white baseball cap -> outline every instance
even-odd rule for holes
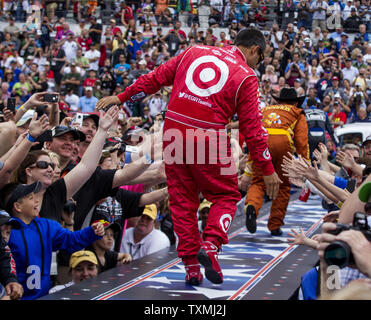
[[[34,110],[28,110],[16,124],[17,127],[23,126],[25,124],[30,120],[32,119],[35,112]]]

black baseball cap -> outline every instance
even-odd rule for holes
[[[91,224],[98,222],[102,223],[105,229],[105,230],[110,228],[112,229],[114,233],[119,233],[121,230],[121,226],[116,222],[111,223],[105,220],[101,219],[102,220],[93,220]]]
[[[133,136],[135,137],[139,137],[139,142],[141,142],[142,138],[140,135],[142,133],[146,134],[146,130],[140,127],[136,126],[132,126],[123,134],[122,139],[123,141],[130,140]]]
[[[362,146],[365,147],[365,144],[369,142],[371,142],[371,135],[367,136],[369,137],[366,137],[365,141],[363,142]]]
[[[61,126],[56,126],[52,128],[52,137],[58,137],[67,133],[72,133],[73,136],[75,140],[85,141],[86,137],[84,133],[77,129],[73,127]]]
[[[12,193],[12,194],[5,207],[6,211],[8,212],[12,212],[13,206],[15,202],[31,193],[37,193],[41,191],[42,187],[42,183],[39,180],[31,184],[20,184],[16,187]]]
[[[21,227],[20,223],[9,215],[8,212],[4,211],[5,210],[0,210],[0,226],[5,225],[3,224],[11,225],[13,228],[18,229]]]
[[[93,120],[97,128],[98,128],[99,124],[99,116],[96,114],[83,114],[83,120],[90,118]]]
[[[110,137],[105,140],[105,145],[104,143],[103,149],[108,149],[106,148],[112,147],[120,143],[122,143],[122,139],[119,137]]]
[[[112,153],[113,152],[117,150],[118,150],[118,155],[119,155],[126,151],[126,145],[122,140],[120,137],[109,137],[111,138],[107,138],[103,147],[103,151],[108,151]],[[113,147],[120,143],[120,147],[118,149]]]

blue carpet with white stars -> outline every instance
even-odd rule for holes
[[[219,258],[224,277],[224,282],[218,286],[205,279],[200,286],[194,286],[186,285],[184,281],[185,273],[182,262],[177,256],[174,247],[153,254],[126,265],[122,265],[101,274],[96,278],[87,280],[53,294],[40,299],[45,300],[193,300],[243,300],[247,299],[266,300],[288,300],[300,283],[301,276],[317,262],[317,252],[307,247],[290,244],[287,240],[289,230],[302,228],[308,237],[319,231],[322,223],[321,219],[326,212],[321,205],[321,198],[313,195],[305,203],[292,196],[285,219],[285,224],[282,228],[283,235],[279,237],[272,237],[266,226],[270,204],[266,203],[263,207],[257,221],[257,230],[255,234],[251,234],[246,230],[244,214],[236,214],[229,235],[229,243],[223,246]]]

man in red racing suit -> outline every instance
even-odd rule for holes
[[[267,143],[267,131],[262,127],[261,116],[258,104],[258,79],[253,69],[261,60],[265,45],[264,37],[260,31],[254,28],[248,28],[240,32],[236,39],[236,45],[222,48],[195,45],[189,48],[181,54],[171,59],[150,73],[139,77],[136,82],[119,95],[103,98],[97,104],[98,110],[112,103],[120,104],[128,100],[138,100],[157,91],[163,86],[173,85],[165,120],[163,135],[163,152],[174,230],[178,237],[178,256],[182,258],[186,271],[186,282],[197,286],[203,279],[199,262],[205,267],[205,277],[213,283],[223,283],[223,276],[216,257],[222,244],[228,243],[227,233],[236,211],[236,204],[241,198],[238,188],[236,167],[232,159],[229,141],[225,128],[234,114],[238,114],[240,129],[245,139],[252,158],[256,164],[262,170],[268,190],[268,195],[273,199],[277,194],[280,181],[273,167]],[[199,191],[212,205],[209,212],[208,220],[201,239],[197,224],[197,210],[200,204]]]

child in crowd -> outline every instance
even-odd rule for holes
[[[12,215],[14,219],[20,223],[20,229],[16,229],[12,230],[8,243],[15,261],[18,280],[22,284],[24,291],[23,300],[33,300],[47,294],[51,287],[50,271],[51,267],[52,251],[65,250],[71,253],[80,250],[101,238],[104,234],[104,226],[100,223],[96,223],[91,226],[79,231],[72,232],[64,228],[57,222],[53,220],[38,217],[40,205],[38,198],[34,196],[42,189],[42,185],[39,180],[34,183],[29,185],[13,183],[7,184],[2,190],[1,198],[3,207]]]
[[[120,225],[116,222],[110,223],[104,220],[93,221],[93,225],[98,222],[102,223],[105,229],[105,233],[102,239],[95,241],[92,245],[87,248],[87,250],[91,250],[96,255],[98,264],[98,269],[99,273],[115,267],[119,261],[121,264],[128,263],[132,261],[132,256],[128,253],[121,253],[111,250],[114,246],[114,240],[116,237],[116,235],[120,233],[121,229]]]

